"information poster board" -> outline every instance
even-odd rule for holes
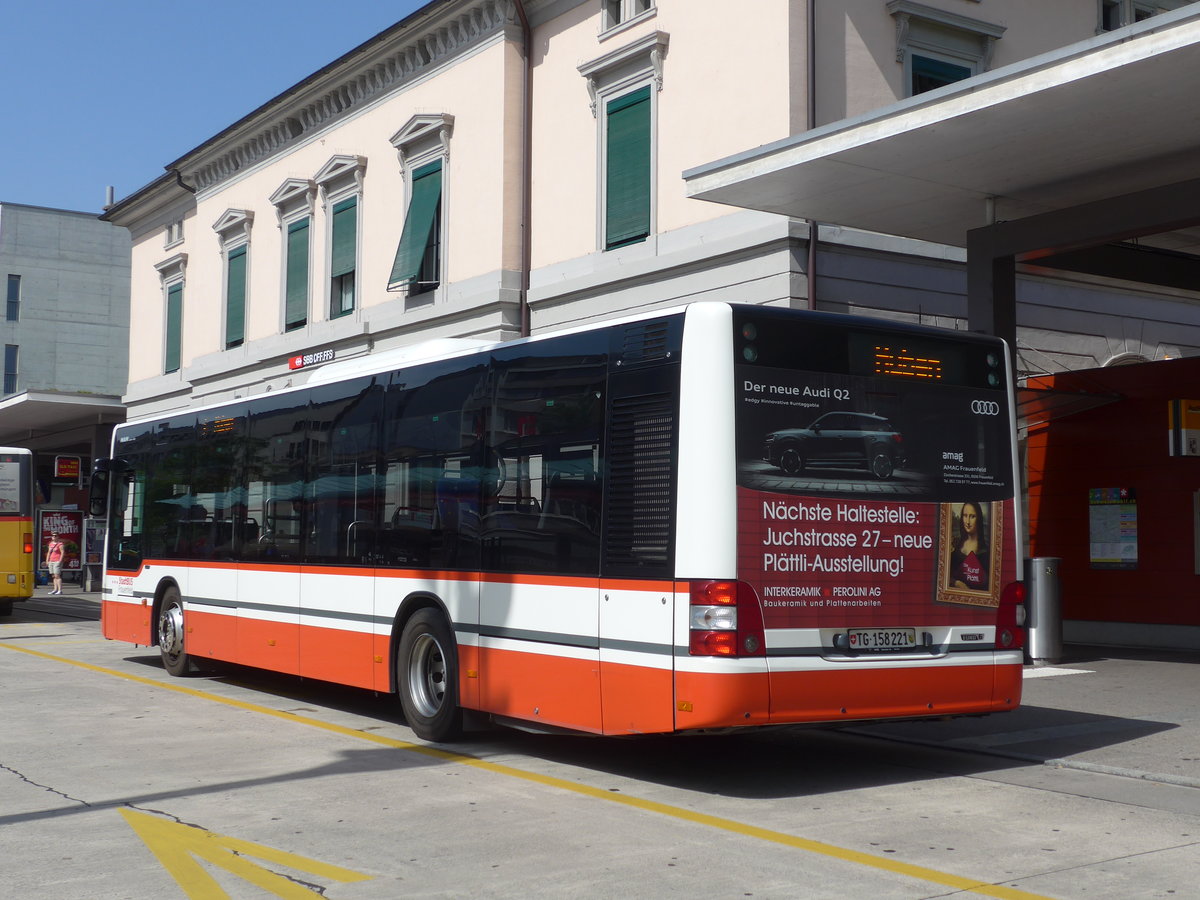
[[[1138,560],[1137,532],[1138,528],[1135,492],[1132,488],[1095,488],[1089,490],[1089,532],[1090,564],[1092,569],[1136,569]]]
[[[81,553],[83,541],[83,512],[78,510],[41,509],[38,513],[39,537],[39,548],[38,567],[45,569],[46,550],[52,532],[57,532],[64,545],[63,573],[79,572],[81,568]]]

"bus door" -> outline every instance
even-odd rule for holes
[[[352,382],[314,387],[307,422],[306,475],[301,512],[302,555],[300,606],[300,667],[301,675],[370,689],[386,682],[387,666],[374,662],[375,548],[381,522],[379,454],[383,391],[374,376]]]
[[[307,447],[305,423],[308,410],[305,393],[280,394],[273,409],[260,409],[251,422],[246,454],[245,521],[256,523],[257,539],[245,543],[238,568],[236,598],[237,620],[237,662],[291,674],[299,674],[300,566],[302,558],[302,536],[306,521],[304,506],[304,464]]]
[[[485,708],[497,714],[517,716],[546,725],[603,732],[599,647],[601,459],[605,366],[602,355],[560,345],[556,354],[531,345],[497,353],[484,466],[481,530],[482,579],[480,599],[481,687]]]

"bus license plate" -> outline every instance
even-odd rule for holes
[[[887,651],[908,650],[916,647],[916,639],[915,628],[863,628],[848,630],[848,643],[851,651],[873,651],[878,652]]]

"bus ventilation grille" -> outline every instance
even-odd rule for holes
[[[667,319],[636,324],[625,329],[620,355],[621,363],[628,364],[669,359],[669,327]]]
[[[672,486],[675,421],[673,403],[670,394],[649,394],[630,398],[613,398],[610,428],[609,466],[607,512],[606,569],[626,569],[669,576],[672,539]]]

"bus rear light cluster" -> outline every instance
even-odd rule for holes
[[[1025,587],[1023,582],[1010,582],[1002,591],[999,605],[995,645],[997,649],[1011,650],[1024,648],[1026,640],[1025,621],[1026,623]]]
[[[765,655],[764,624],[760,605],[753,589],[745,582],[733,581],[690,581],[690,629],[689,654],[695,656],[745,657]]]
[[[34,547],[32,533],[24,533],[23,538],[23,551],[27,554],[32,554]]]

